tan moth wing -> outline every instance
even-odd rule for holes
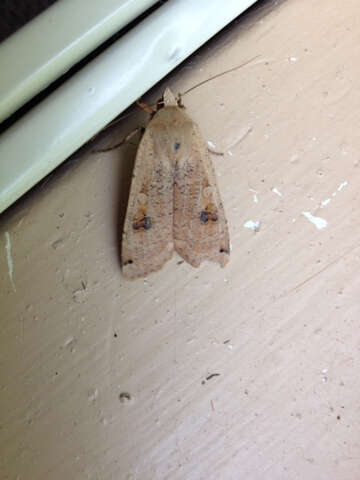
[[[174,180],[174,213],[173,226],[174,248],[188,263],[197,268],[203,260],[207,260],[219,263],[223,267],[227,264],[230,254],[229,233],[224,210],[213,167],[207,147],[196,124],[179,108],[177,113],[183,117],[182,128],[185,133],[186,144],[178,146],[178,158],[175,165]]]
[[[179,105],[171,91],[167,88],[164,93],[164,108],[158,110],[148,126],[138,148],[123,233],[122,250],[122,265],[124,275],[129,278],[141,277],[159,269],[171,257],[174,248],[191,266],[198,267],[203,260],[209,260],[225,266],[229,258],[229,236],[226,218],[209,153],[196,124],[190,119]]]
[[[159,133],[156,127],[156,114],[154,119],[150,122],[140,142],[136,156],[131,187],[123,231],[121,256],[123,274],[128,278],[136,278],[145,276],[154,271],[159,270],[166,261],[172,256],[173,248],[173,180],[172,167],[169,160],[159,146]]]

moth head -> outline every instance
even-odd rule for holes
[[[171,90],[167,87],[164,92],[163,94],[163,98],[158,103],[158,108],[165,107],[177,107],[184,108],[184,107],[181,100],[181,96],[180,94],[176,97]]]
[[[177,106],[177,100],[175,96],[169,88],[166,88],[163,95],[163,103],[165,107],[168,106]]]

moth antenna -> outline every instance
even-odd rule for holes
[[[111,151],[116,149],[120,147],[126,143],[129,142],[132,137],[139,132],[144,132],[146,128],[142,127],[137,127],[134,129],[129,133],[118,143],[110,147],[100,149],[96,149],[91,153],[99,153]]]
[[[181,95],[185,95],[189,93],[191,91],[215,79],[232,72],[237,70],[247,65],[253,61],[257,58],[261,56],[259,55],[256,56],[239,65],[227,70],[213,76],[205,80],[204,80],[193,86],[181,94]]]

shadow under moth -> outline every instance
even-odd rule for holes
[[[145,276],[160,269],[171,257],[174,250],[187,262],[194,267],[199,267],[202,261],[207,260],[219,263],[222,268],[228,263],[230,253],[228,228],[223,206],[208,149],[200,133],[198,126],[191,120],[170,90],[166,88],[163,98],[163,107],[158,109],[149,123],[140,142],[136,156],[122,239],[122,268],[124,276],[131,279]]]

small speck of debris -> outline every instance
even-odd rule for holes
[[[89,402],[95,402],[98,397],[98,390],[97,388],[93,388],[88,391],[88,398]]]
[[[222,343],[226,344],[230,342],[230,339],[226,340]]]
[[[184,260],[181,260],[177,262],[177,265],[180,265],[184,263]]]
[[[245,395],[248,395],[249,393],[247,389],[245,389],[244,392]]]
[[[339,415],[337,415],[337,420],[340,420],[341,418],[341,416]]]
[[[206,379],[207,381],[217,376],[221,376],[220,375],[219,373],[213,373],[209,375],[206,377]]]
[[[72,296],[74,302],[77,303],[83,303],[85,302],[87,293],[86,292],[86,283],[82,281],[81,282],[81,288],[79,288],[73,291]]]
[[[114,338],[117,338],[118,336],[116,332],[114,334]]]
[[[68,337],[65,342],[64,341],[63,347],[67,349],[72,353],[75,351],[75,346],[77,342],[75,338],[73,337]]]
[[[119,398],[120,402],[124,404],[130,402],[132,399],[131,394],[127,392],[123,392],[119,394]]]

